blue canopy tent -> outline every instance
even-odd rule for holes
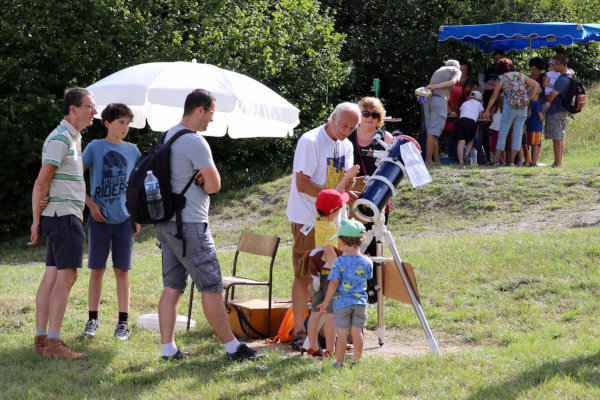
[[[586,43],[590,41],[600,41],[600,24],[583,24],[556,22],[536,23],[504,22],[500,23],[473,25],[443,25],[439,27],[438,41],[443,41],[451,39],[458,40],[476,46],[486,52],[491,52],[500,49],[505,51],[512,50],[534,49],[542,47],[553,47],[559,45],[570,45],[578,43]]]

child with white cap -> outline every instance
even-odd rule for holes
[[[468,100],[463,103],[460,108],[460,116],[456,124],[455,131],[455,136],[457,140],[457,156],[460,164],[464,164],[464,154],[468,155],[471,150],[477,130],[477,120],[483,115],[484,109],[482,103],[483,95],[478,91],[472,91]]]

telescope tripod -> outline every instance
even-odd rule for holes
[[[376,256],[372,258],[374,265],[374,270],[377,269],[377,310],[378,324],[377,333],[379,345],[383,346],[385,335],[383,289],[383,264],[387,261],[394,260],[401,276],[412,303],[413,307],[428,338],[430,347],[434,354],[440,355],[437,343],[433,336],[421,307],[416,297],[409,279],[402,265],[401,259],[397,250],[392,236],[384,223],[384,213],[379,213],[378,217],[374,222],[372,228],[367,232],[366,237],[361,247],[361,252],[364,252],[372,240],[376,240]],[[392,254],[393,258],[383,257],[383,243],[385,242]]]

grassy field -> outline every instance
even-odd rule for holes
[[[82,269],[72,291],[63,328],[63,337],[74,349],[88,353],[85,359],[75,362],[42,359],[32,353],[35,293],[43,272],[44,247],[28,249],[24,237],[0,245],[0,398],[199,398],[222,399],[251,398],[336,399],[340,398],[505,399],[595,399],[600,397],[600,281],[599,277],[600,245],[600,175],[600,109],[597,88],[590,92],[591,103],[568,127],[563,169],[438,166],[431,168],[433,183],[416,189],[405,181],[393,201],[394,210],[388,225],[401,256],[414,266],[424,311],[443,356],[437,357],[427,350],[427,341],[412,307],[386,299],[386,343],[420,348],[411,355],[381,357],[367,350],[360,364],[351,369],[334,370],[328,362],[314,362],[307,357],[282,351],[279,346],[259,345],[268,355],[261,363],[230,364],[197,305],[194,310],[197,329],[177,334],[178,345],[193,355],[179,364],[161,362],[159,334],[133,325],[131,340],[123,343],[111,339],[116,316],[115,284],[110,270],[105,277],[99,336],[93,341],[78,339],[87,319],[87,269]],[[213,196],[212,227],[224,273],[230,271],[235,245],[242,230],[280,235],[282,240],[276,263],[275,296],[288,296],[291,279],[291,237],[285,211],[290,180],[288,176],[272,182]],[[155,313],[161,290],[160,255],[150,228],[145,227],[135,246],[134,269],[131,274],[133,322],[140,314]],[[267,269],[253,257],[246,268],[264,276]],[[541,162],[552,164],[551,145],[544,141]],[[375,307],[369,309],[368,329],[371,334],[377,325]],[[264,297],[260,290],[241,292],[243,296]],[[182,301],[180,314],[187,312],[187,301]]]

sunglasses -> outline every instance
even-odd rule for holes
[[[365,110],[361,112],[362,116],[366,118],[371,117],[375,119],[379,119],[380,118],[380,114],[376,112],[370,112]]]

